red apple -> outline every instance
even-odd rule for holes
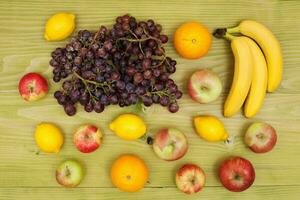
[[[65,161],[58,166],[56,170],[56,179],[59,184],[65,187],[75,187],[80,184],[81,181],[83,177],[83,170],[81,164],[76,161],[72,160],[68,160],[66,161]]]
[[[40,99],[45,96],[48,91],[48,85],[46,80],[44,77],[37,73],[28,73],[21,78],[19,82],[19,87],[18,85],[20,95],[27,101],[35,101]]]
[[[207,70],[199,70],[201,71],[196,71],[190,78],[188,85],[188,92],[192,99],[200,103],[207,103],[211,102],[215,100],[220,96],[222,89],[222,84],[220,79],[218,75],[215,73],[211,71]]]
[[[205,174],[203,170],[201,168],[194,164],[185,164],[177,171],[176,176],[176,184],[179,190],[180,190],[187,194],[190,194],[199,192],[203,187],[205,183]]]
[[[155,135],[153,143],[153,147],[154,151],[157,155],[159,157],[164,160],[171,161],[179,159],[184,156],[187,151],[188,147],[187,139],[186,138],[184,134],[178,130],[173,128],[165,128],[163,129],[162,129]]]
[[[270,125],[266,123],[260,122],[254,122],[248,129],[245,135],[244,140],[245,142],[253,152],[258,153],[264,153],[269,151],[272,150],[275,145],[277,141],[277,135],[275,129]]]
[[[94,151],[99,148],[102,138],[102,134],[101,132],[96,126],[92,125],[82,125],[84,126],[80,126],[75,133],[73,138],[73,142],[78,150],[83,153],[89,153]]]
[[[219,176],[220,180],[224,187],[233,192],[240,192],[245,190],[250,187],[253,183],[255,179],[255,172],[253,167],[249,160],[239,157],[232,157],[222,162],[220,167],[219,170]]]

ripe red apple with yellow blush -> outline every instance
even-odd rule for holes
[[[191,194],[199,192],[203,187],[205,183],[205,179],[206,180],[204,171],[198,166],[194,164],[185,164],[177,171],[176,176],[176,184],[178,188],[178,189],[187,194]]]
[[[221,165],[219,169],[219,177],[221,182],[224,187],[230,191],[235,192],[241,192],[249,188],[253,183],[255,179],[255,172],[253,167],[250,161],[241,157],[231,157],[227,159],[221,164]]]
[[[251,124],[247,130],[245,135],[244,140],[246,144],[253,152],[258,153],[265,153],[271,151],[274,147],[277,141],[277,137],[276,130],[270,125],[266,123],[262,122],[256,122],[252,124]]]
[[[218,75],[215,73],[211,71],[207,70],[200,70],[192,74],[188,83],[188,92],[192,99],[200,103],[207,103],[211,102],[215,100],[220,96],[222,89],[222,84],[220,79]]]
[[[159,130],[154,137],[153,145],[153,149],[157,156],[164,160],[168,161],[172,161],[177,160],[184,156],[186,153],[188,149],[188,145],[187,140],[184,134],[180,131],[174,128],[166,128]]]
[[[42,98],[47,94],[48,90],[48,85],[46,80],[44,77],[37,73],[29,73],[25,75],[20,79],[18,87],[20,95],[22,96],[24,100],[29,101],[34,101],[38,100]]]
[[[84,126],[80,126],[76,131],[73,137],[73,142],[78,150],[83,153],[89,153],[94,151],[98,149],[102,141],[102,134],[98,127],[97,127],[93,125],[82,125]]]

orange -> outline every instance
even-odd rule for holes
[[[199,23],[195,22],[191,22],[183,24],[176,30],[174,37],[174,45],[176,50],[180,55],[181,57],[189,59],[197,59],[207,54],[208,51],[211,46],[212,41],[212,37],[207,28]]]
[[[112,166],[111,171],[111,179],[113,184],[120,189],[127,192],[135,192],[143,188],[146,183],[148,179],[148,170],[143,160],[136,156],[132,155],[123,155],[116,159]]]

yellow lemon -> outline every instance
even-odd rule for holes
[[[228,134],[224,127],[223,123],[216,117],[214,116],[210,116],[205,115],[201,116],[198,116],[194,118],[194,124],[196,131],[199,136],[205,140],[212,142],[220,141],[224,141],[227,140],[228,136]]]
[[[41,124],[37,125],[35,132],[35,139],[36,143],[42,151],[49,153],[58,153],[63,143],[63,136],[59,128],[53,124],[51,123],[39,123]]]
[[[45,26],[45,34],[44,36],[47,41],[57,41],[62,40],[68,37],[74,31],[75,25],[75,15],[68,13],[57,13],[49,18]]]
[[[109,128],[113,131],[120,137],[127,140],[133,140],[139,138],[145,134],[146,132],[146,126],[143,120],[143,119],[136,115],[132,114],[123,114],[119,116],[109,124]]]

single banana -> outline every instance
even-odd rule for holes
[[[231,28],[227,28],[227,33],[240,33],[249,37],[255,40],[261,48],[263,52],[267,62],[268,72],[268,79],[267,92],[274,92],[279,86],[282,79],[283,64],[282,51],[280,45],[278,41],[272,32],[266,27],[260,23],[253,20],[243,20],[237,27]]]
[[[252,56],[250,49],[247,43],[243,37],[236,37],[226,34],[225,38],[231,40],[231,46],[235,61],[234,68],[234,73],[232,85],[228,96],[225,102],[224,109],[224,117],[228,117],[232,116],[238,112],[242,106],[246,98],[250,88],[253,75],[253,71]]]
[[[242,37],[246,42],[250,48],[251,54],[252,52],[253,64],[253,77],[249,93],[246,100],[244,107],[244,112],[245,116],[249,118],[254,116],[258,112],[261,107],[265,97],[267,89],[267,80],[268,82],[267,73],[267,64],[265,60],[265,58],[261,50],[257,44],[251,39],[246,37]]]

